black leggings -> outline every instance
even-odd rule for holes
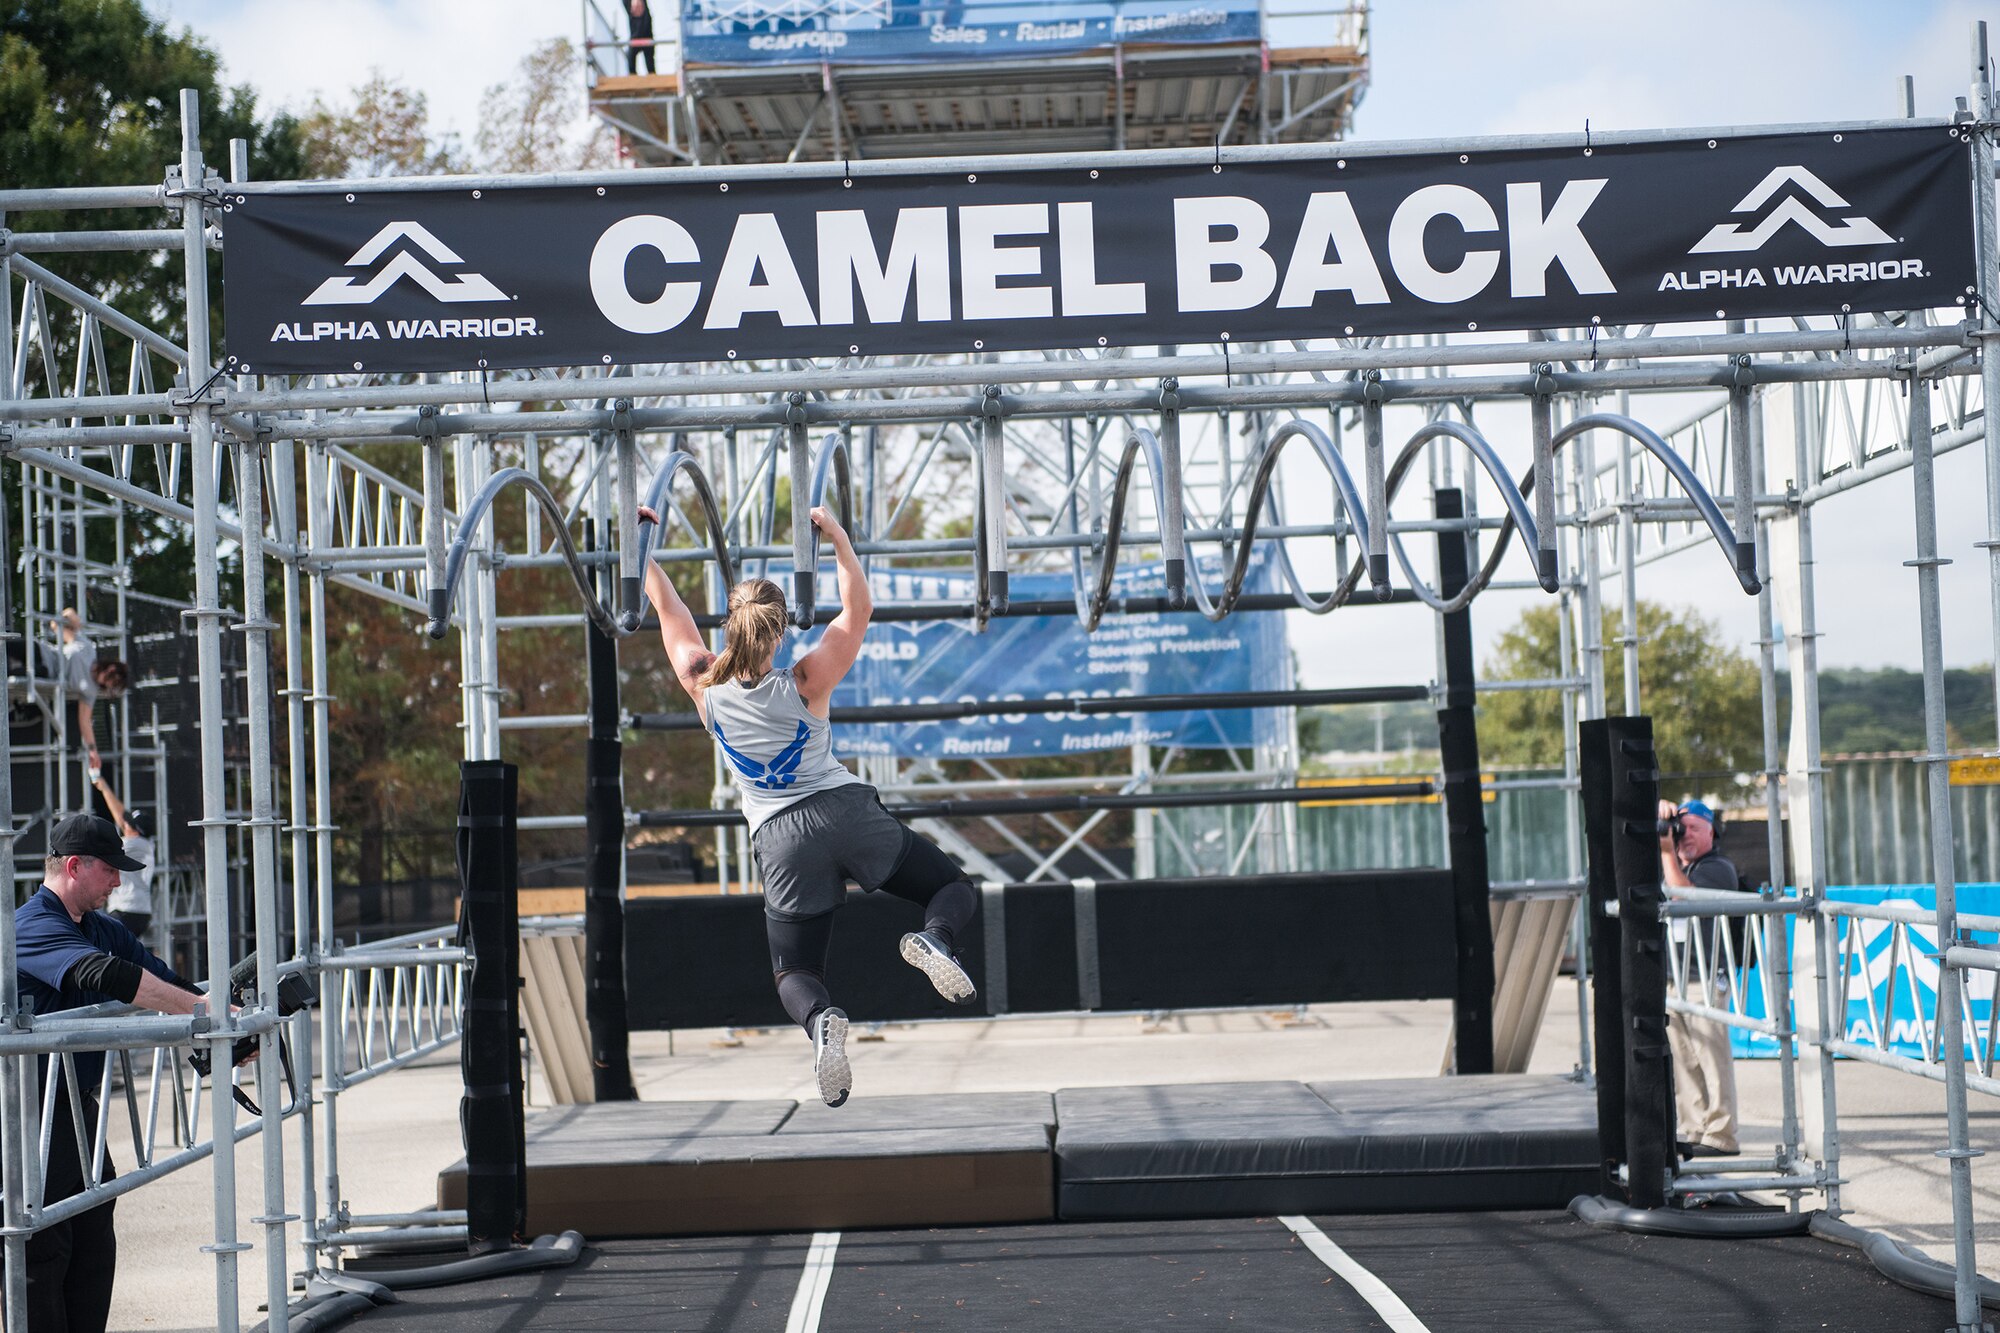
[[[896,870],[877,889],[925,908],[924,929],[938,936],[949,950],[955,948],[956,938],[978,911],[978,892],[955,863],[926,838],[906,831],[907,845]],[[765,919],[771,964],[780,999],[789,1014],[810,1036],[812,1020],[832,1003],[824,978],[836,911],[796,920]]]

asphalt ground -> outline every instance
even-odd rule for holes
[[[666,1241],[617,1241],[591,1246],[571,1268],[406,1294],[403,1303],[365,1313],[349,1325],[363,1333],[489,1333],[493,1330],[702,1330],[706,1333],[875,1333],[925,1329],[1080,1329],[1389,1330],[1395,1333],[1642,1333],[1673,1326],[1722,1333],[1914,1333],[1948,1326],[1949,1303],[1890,1284],[1857,1251],[1814,1239],[1731,1241],[1635,1236],[1590,1228],[1561,1213],[1485,1213],[1070,1224]]]

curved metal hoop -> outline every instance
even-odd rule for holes
[[[1120,459],[1109,507],[1106,513],[1105,542],[1092,586],[1087,594],[1080,580],[1080,564],[1073,564],[1078,618],[1086,632],[1095,630],[1109,606],[1129,492],[1135,467],[1141,453],[1146,459],[1157,519],[1164,543],[1168,509],[1165,491],[1165,468],[1163,450],[1155,432],[1142,426],[1129,433]]]
[[[539,503],[557,537],[561,551],[591,622],[610,637],[622,637],[629,632],[598,600],[585,567],[566,528],[564,512],[544,483],[521,467],[507,467],[495,473],[475,497],[461,517],[456,536],[448,552],[443,588],[431,590],[431,616],[426,630],[433,640],[443,639],[449,627],[450,609],[471,543],[497,497],[511,486],[520,485]]]
[[[644,570],[651,561],[654,544],[663,534],[667,515],[661,508],[677,475],[686,472],[706,524],[713,555],[721,572],[725,594],[737,582],[735,567],[727,545],[727,537],[721,513],[706,475],[692,455],[677,447],[663,463],[647,492],[646,506],[663,517],[659,528],[646,519],[639,519],[635,536],[638,543],[640,568]],[[635,617],[630,628],[636,629],[638,622]]]
[[[1265,438],[1246,505],[1244,530],[1220,597],[1212,601],[1199,574],[1198,563],[1190,558],[1189,586],[1198,610],[1210,621],[1218,621],[1231,612],[1246,580],[1256,535],[1258,516],[1268,508],[1276,521],[1277,511],[1271,485],[1284,446],[1295,438],[1305,438],[1339,490],[1366,550],[1370,531],[1367,510],[1352,477],[1327,433],[1314,423],[1296,417],[1275,427]],[[1300,579],[1283,538],[1277,538],[1279,561],[1296,604],[1311,614],[1325,614],[1347,601],[1360,575],[1355,571],[1327,598],[1313,599]]]
[[[989,583],[990,558],[986,514],[986,485],[981,436],[963,422],[952,422],[946,432],[948,437],[954,430],[958,433],[971,461],[974,481],[973,510],[974,575],[973,616],[975,632],[983,633],[991,618],[992,606]]]
[[[1414,594],[1428,607],[1444,615],[1464,609],[1490,582],[1516,527],[1522,532],[1526,546],[1531,552],[1540,546],[1539,528],[1525,499],[1532,490],[1532,473],[1525,484],[1517,484],[1483,435],[1467,424],[1442,420],[1425,425],[1407,441],[1393,466],[1386,489],[1392,500],[1425,443],[1438,438],[1449,438],[1464,444],[1494,482],[1509,512],[1492,552],[1476,574],[1458,594],[1447,600],[1419,579],[1399,534],[1390,534],[1390,542]],[[1561,582],[1552,574],[1545,577],[1538,567],[1537,577],[1545,592],[1557,592]]]
[[[839,494],[839,522],[853,537],[853,498],[850,464],[846,441],[841,432],[831,432],[825,437],[814,461],[808,509],[823,505],[829,476],[837,482]],[[800,629],[810,629],[814,623],[817,603],[809,584],[802,584],[803,595],[794,610],[794,624]],[[819,556],[819,534],[808,518],[810,563],[809,571],[816,574]]]
[[[1654,431],[1634,419],[1615,413],[1596,413],[1576,419],[1554,435],[1552,443],[1556,449],[1587,430],[1606,429],[1630,437],[1659,459],[1695,505],[1697,512],[1731,561],[1732,571],[1747,594],[1760,593],[1762,584],[1755,571],[1754,542],[1746,542],[1735,532],[1694,470]]]

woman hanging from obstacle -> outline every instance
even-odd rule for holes
[[[810,521],[834,548],[841,608],[814,648],[785,669],[772,666],[788,620],[784,597],[776,583],[760,578],[741,581],[730,590],[722,653],[710,652],[692,616],[658,563],[648,562],[645,588],[658,614],[668,659],[735,777],[764,889],[767,938],[779,999],[813,1042],[815,1072],[821,1096],[830,1107],[843,1104],[851,1089],[850,1066],[844,1048],[849,1019],[832,1001],[825,976],[835,912],[845,902],[847,880],[908,900],[924,909],[923,928],[901,937],[901,958],[925,974],[945,1000],[964,1005],[975,999],[975,986],[954,955],[955,941],[977,911],[979,897],[968,877],[935,844],[903,827],[882,808],[877,792],[832,757],[829,716],[832,693],[858,657],[872,612],[870,592],[849,537],[830,511],[814,507]],[[659,523],[656,512],[641,506],[640,519]]]

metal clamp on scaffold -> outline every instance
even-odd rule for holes
[[[1005,613],[1009,597],[1007,563],[1004,440],[1001,385],[988,385],[983,387],[980,407],[982,428],[980,463],[984,485],[982,500],[985,512],[983,540],[987,547],[987,603],[992,613]]]
[[[1391,594],[1388,536],[1388,508],[1383,417],[1386,389],[1380,369],[1370,369],[1364,375],[1362,384],[1367,525],[1365,537],[1366,559],[1370,582],[1378,600],[1388,600]]]
[[[636,533],[637,513],[637,453],[632,414],[633,402],[628,396],[614,400],[612,426],[617,454],[616,493],[616,528],[619,534],[619,624],[627,634],[639,628],[642,614],[642,572],[636,540],[624,540],[624,534]]]

